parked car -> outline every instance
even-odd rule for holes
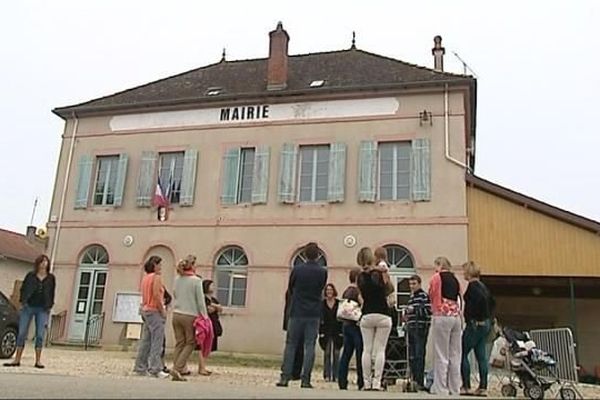
[[[6,359],[12,357],[16,350],[16,342],[17,338],[19,314],[16,308],[2,292],[0,292],[0,359]]]

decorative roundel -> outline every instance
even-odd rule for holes
[[[133,244],[134,240],[133,236],[131,235],[126,235],[123,239],[123,245],[127,247],[129,247]]]
[[[344,237],[344,244],[346,247],[351,248],[355,246],[356,244],[356,238],[352,235],[348,235]]]

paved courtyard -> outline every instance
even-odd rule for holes
[[[53,348],[46,349],[44,353],[45,370],[33,369],[33,360],[32,349],[27,347],[21,368],[0,367],[0,398],[216,398],[399,398],[435,398],[425,393],[401,393],[399,387],[392,386],[388,392],[360,392],[356,390],[339,391],[335,384],[324,382],[321,378],[319,369],[313,373],[314,390],[299,389],[299,382],[291,382],[289,388],[276,388],[274,384],[278,377],[278,370],[272,360],[255,360],[233,364],[228,362],[226,357],[217,356],[210,367],[214,373],[211,377],[190,376],[188,382],[176,382],[136,376],[132,372],[134,354],[130,352],[104,351],[97,350],[87,351]],[[583,388],[585,398],[600,398],[600,390]],[[491,385],[495,387],[492,393],[497,394],[497,381]]]

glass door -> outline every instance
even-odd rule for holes
[[[103,304],[107,275],[108,271],[104,269],[96,269],[80,268],[78,274],[78,281],[75,288],[73,309],[69,333],[69,339],[76,341],[83,341],[85,334],[86,324],[91,316],[101,314],[103,310]]]

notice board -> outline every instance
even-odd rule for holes
[[[137,292],[117,292],[115,295],[114,305],[112,319],[113,322],[124,323],[143,323],[140,314],[140,309],[142,298],[141,293]]]

